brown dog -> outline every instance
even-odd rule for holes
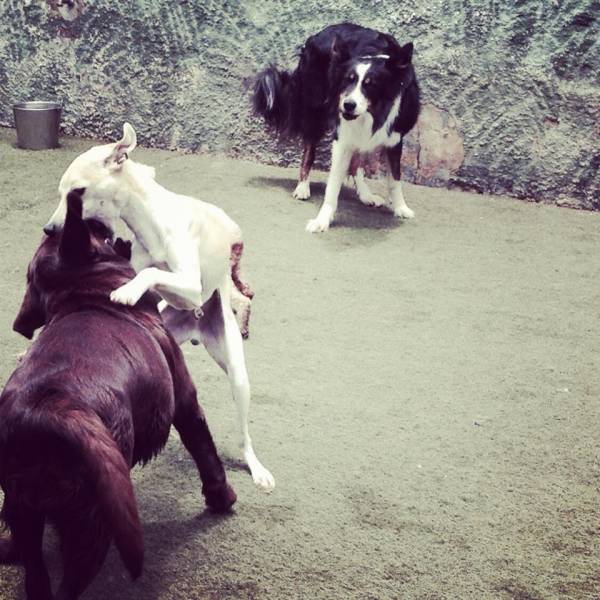
[[[27,291],[13,328],[30,339],[37,328],[45,326],[0,395],[0,483],[5,494],[2,516],[12,536],[0,542],[0,561],[21,560],[25,567],[25,583],[28,600],[49,600],[53,598],[42,554],[42,539],[45,521],[53,522],[59,535],[63,557],[63,578],[55,599],[77,599],[99,571],[112,539],[133,579],[140,575],[143,561],[142,532],[129,470],[133,465],[148,461],[164,447],[173,423],[198,467],[206,503],[215,510],[226,511],[237,499],[228,483],[179,347],[166,330],[157,311],[155,298],[145,297],[132,308],[110,302],[109,292],[135,277],[133,269],[109,244],[104,226],[82,221],[80,192],[70,192],[63,235],[44,238],[29,267]]]

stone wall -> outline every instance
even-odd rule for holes
[[[66,133],[94,137],[116,136],[124,119],[133,122],[144,144],[197,151],[216,151],[281,164],[298,164],[299,154],[295,144],[282,145],[273,140],[249,110],[250,76],[271,61],[292,68],[297,47],[311,34],[332,23],[349,20],[393,33],[401,41],[415,41],[415,63],[423,91],[424,108],[420,122],[407,144],[405,178],[429,185],[448,185],[600,209],[600,0],[432,0],[425,2],[382,0],[195,1],[191,0],[0,0],[0,125],[13,125],[11,103],[25,99],[60,99],[64,105],[63,125]]]

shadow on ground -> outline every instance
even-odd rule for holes
[[[393,215],[391,209],[384,207],[368,207],[360,202],[354,189],[343,185],[339,198],[339,208],[333,229],[339,232],[342,231],[346,237],[345,243],[350,244],[370,245],[375,244],[383,240],[388,231],[392,231],[402,226],[404,222]],[[322,203],[325,191],[325,183],[320,181],[311,182],[311,197],[303,201],[292,198],[292,193],[297,183],[295,179],[272,177],[253,177],[248,180],[248,185],[260,190],[280,191],[282,202],[298,202],[312,207],[313,212],[312,217],[316,215]],[[369,235],[363,235],[371,230],[377,230],[382,233],[377,239]],[[381,188],[380,193],[383,193],[383,185],[379,182],[370,186],[375,190],[378,183]]]

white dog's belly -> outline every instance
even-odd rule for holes
[[[171,306],[179,310],[190,311],[197,307],[194,304],[187,302],[178,295],[170,293],[167,288],[161,286],[157,286],[157,291],[163,299],[165,301]]]

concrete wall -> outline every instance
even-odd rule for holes
[[[405,178],[431,185],[451,185],[600,209],[600,2],[596,0],[513,0],[501,1],[431,0],[427,2],[368,0],[195,1],[191,0],[75,0],[71,9],[59,0],[0,0],[0,125],[13,125],[11,105],[15,100],[58,98],[64,102],[64,131],[71,134],[107,137],[117,134],[124,119],[133,122],[144,144],[198,151],[217,151],[282,164],[298,164],[297,145],[282,146],[275,143],[249,111],[249,77],[270,61],[293,67],[295,51],[305,38],[330,23],[349,20],[391,32],[401,41],[415,40],[415,63],[423,91],[425,107],[417,130],[412,133],[405,160]]]

